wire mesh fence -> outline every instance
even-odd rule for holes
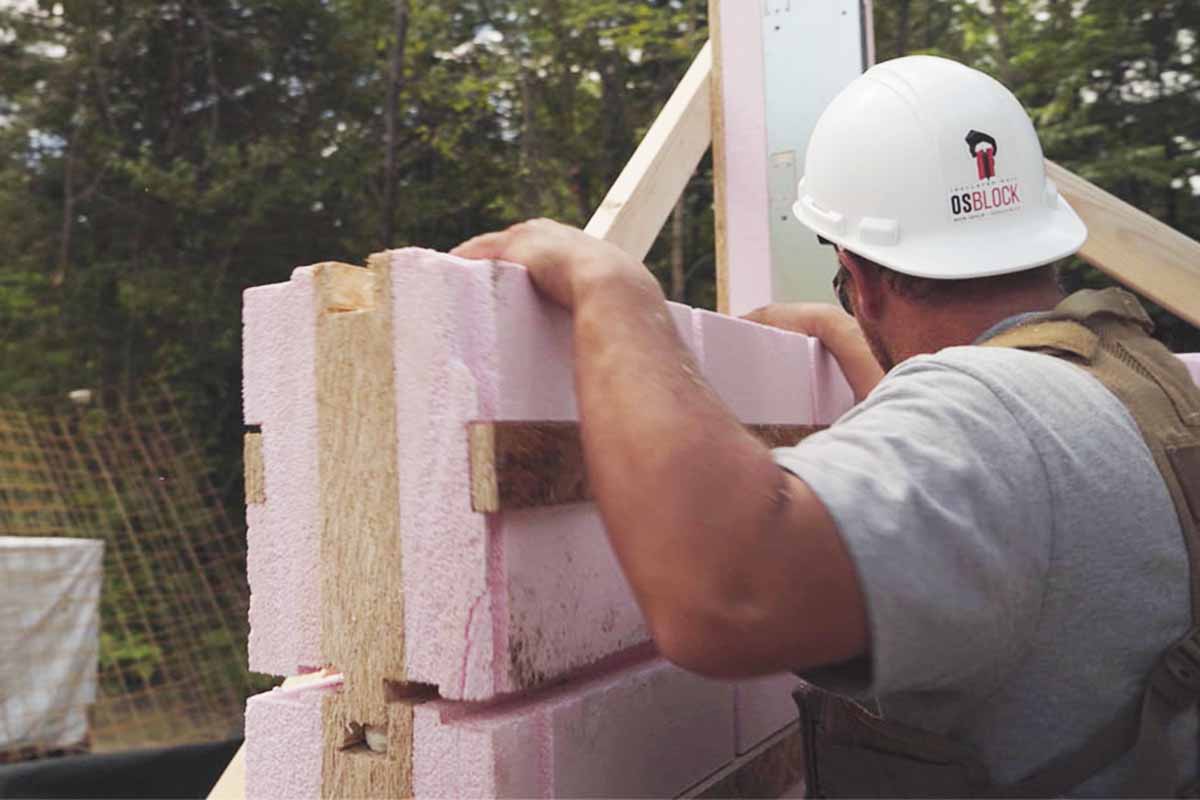
[[[101,751],[190,743],[231,737],[240,734],[244,698],[263,682],[247,672],[245,647],[248,594],[245,577],[244,527],[228,517],[174,398],[165,387],[151,387],[135,399],[75,394],[75,401],[32,406],[0,400],[0,536],[96,538],[104,542],[97,693],[84,743],[0,741],[0,753],[32,755],[78,745]],[[23,664],[21,653],[3,653],[16,670]]]

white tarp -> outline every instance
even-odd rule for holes
[[[99,638],[99,603],[102,579],[103,541],[61,538],[0,537],[0,753],[29,748],[42,749],[73,746],[87,739],[87,710],[96,697]]]

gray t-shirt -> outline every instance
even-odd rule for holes
[[[996,781],[1013,782],[1060,752],[1074,747],[1138,695],[1159,652],[1189,629],[1190,612],[1187,561],[1181,531],[1168,491],[1128,410],[1089,373],[1050,356],[1003,348],[959,347],[908,360],[893,370],[866,400],[829,428],[795,447],[775,450],[776,462],[806,482],[829,509],[852,555],[865,592],[870,626],[870,670],[827,669],[805,677],[827,689],[877,700],[883,716],[970,743],[985,758]],[[1185,777],[1192,778],[1198,765],[1195,713],[1179,720],[1171,733]],[[1119,790],[1128,762],[1120,762],[1078,788],[1077,796],[1110,795]]]

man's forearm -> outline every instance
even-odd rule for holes
[[[754,541],[777,513],[785,479],[765,447],[745,431],[699,375],[694,359],[682,344],[660,293],[653,285],[601,284],[582,295],[575,309],[576,382],[588,475],[616,552],[661,647],[667,639],[718,630],[734,621],[739,609],[751,604],[757,561]]]

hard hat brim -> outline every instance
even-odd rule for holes
[[[952,228],[943,234],[920,236],[905,236],[895,245],[873,245],[839,233],[823,220],[807,211],[803,203],[797,203],[793,210],[799,220],[812,231],[851,252],[900,273],[922,278],[949,280],[980,278],[1012,273],[1047,265],[1078,252],[1088,237],[1086,225],[1061,194],[1055,208],[1039,215],[1035,222],[1015,213],[1011,218],[985,221],[990,227],[988,239],[998,244],[995,248],[979,248],[979,240],[962,235]],[[966,251],[967,242],[976,247]]]

